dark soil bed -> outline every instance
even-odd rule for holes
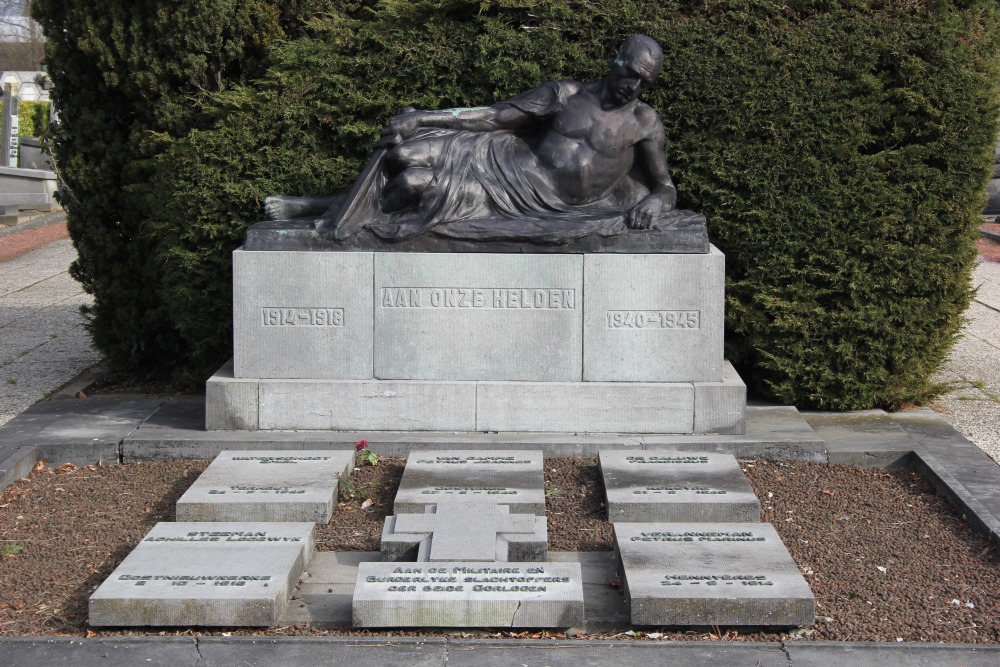
[[[817,602],[817,626],[787,634],[736,631],[718,627],[710,631],[643,631],[629,635],[639,639],[691,639],[778,640],[797,638],[859,641],[1000,642],[1000,558],[984,538],[972,532],[946,501],[917,473],[793,462],[745,461],[743,467],[762,504],[763,520],[775,525],[814,592]],[[0,635],[94,635],[86,625],[87,597],[157,521],[172,521],[175,501],[207,465],[207,461],[178,460],[103,467],[42,468],[0,494]],[[603,517],[603,490],[595,458],[553,458],[544,460],[550,550],[610,550],[613,530]],[[318,549],[377,551],[384,517],[390,510],[404,461],[385,457],[378,466],[357,468],[332,523],[317,528]],[[300,627],[232,632],[242,634],[337,634],[333,632]],[[551,633],[490,633],[495,637],[556,636]],[[588,638],[624,638],[620,633],[588,634]],[[155,634],[192,634],[188,631],[165,630]],[[101,634],[143,634],[135,630]]]

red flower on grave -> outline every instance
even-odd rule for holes
[[[368,445],[366,440],[362,439],[357,442],[355,446],[356,451],[359,452],[367,449]]]

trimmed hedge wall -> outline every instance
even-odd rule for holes
[[[661,41],[666,57],[664,73],[646,99],[660,111],[668,133],[667,150],[682,206],[706,213],[712,239],[727,255],[727,354],[759,393],[790,404],[841,410],[925,401],[935,389],[928,379],[950,348],[969,300],[975,233],[997,129],[1000,72],[998,8],[992,0],[846,0],[651,2],[628,0],[441,0],[323,3],[271,6],[285,35],[262,52],[261,30],[230,36],[251,53],[205,69],[199,85],[181,84],[151,68],[141,79],[163,94],[156,103],[126,95],[116,113],[100,105],[105,122],[129,122],[115,149],[82,148],[81,125],[64,127],[56,150],[62,164],[72,163],[71,232],[82,254],[75,273],[96,297],[91,323],[97,344],[117,365],[137,371],[184,373],[200,382],[231,353],[231,255],[247,225],[261,217],[260,202],[268,193],[319,194],[346,188],[358,173],[385,120],[407,103],[425,109],[491,103],[553,78],[595,79],[605,73],[605,57],[628,33],[643,32]],[[62,109],[92,113],[97,101],[78,92],[71,66],[90,38],[80,35],[60,41],[49,55]],[[114,60],[83,68],[94,81],[116,81],[126,70]],[[89,236],[124,233],[132,234],[109,254]],[[130,141],[145,151],[121,156]],[[179,70],[191,66],[175,49]],[[313,9],[325,13],[305,22]]]

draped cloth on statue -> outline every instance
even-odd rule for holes
[[[596,201],[581,205],[570,205],[561,200],[544,177],[530,148],[529,139],[507,131],[475,132],[422,128],[409,141],[433,140],[440,150],[434,165],[434,178],[423,194],[420,206],[391,213],[381,211],[381,195],[388,179],[382,163],[386,152],[379,149],[352,189],[333,226],[335,236],[345,238],[365,228],[385,240],[405,240],[427,232],[455,239],[524,241],[547,244],[562,244],[588,235],[613,236],[627,232],[624,214],[649,193],[648,188],[631,175],[625,175],[612,191]],[[690,211],[671,211],[663,216],[657,225],[660,229],[676,228],[703,222],[703,217]]]

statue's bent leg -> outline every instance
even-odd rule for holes
[[[423,193],[433,180],[435,176],[434,171],[429,168],[408,168],[391,179],[383,188],[380,205],[382,212],[389,213],[416,206],[420,203]]]
[[[385,170],[389,174],[394,175],[411,168],[433,168],[440,150],[439,142],[425,139],[423,140],[413,140],[402,143],[394,147],[387,152],[384,159]]]

